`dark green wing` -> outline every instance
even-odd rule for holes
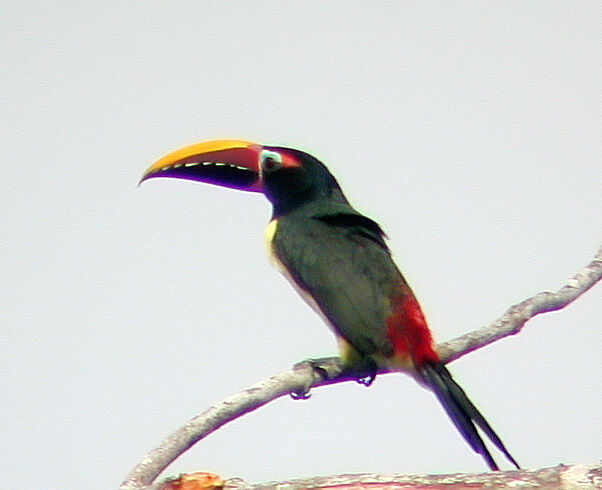
[[[366,356],[377,353],[387,356],[393,355],[393,347],[387,336],[385,319],[390,315],[390,299],[396,287],[403,279],[391,258],[383,239],[384,234],[376,223],[362,215],[350,213],[314,214],[308,217],[291,215],[279,219],[277,232],[274,238],[274,251],[278,259],[288,270],[291,277],[299,287],[312,297],[338,334],[347,340],[357,351]]]

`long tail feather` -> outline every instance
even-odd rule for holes
[[[501,440],[483,416],[469,399],[464,391],[454,380],[443,364],[428,363],[419,369],[421,376],[437,397],[453,423],[473,450],[483,457],[491,470],[500,470],[478,432],[477,425],[491,441],[506,457],[516,468],[520,469],[518,464],[508,451]]]

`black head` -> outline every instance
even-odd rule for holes
[[[263,147],[260,156],[260,173],[263,191],[274,207],[274,215],[285,213],[306,203],[322,199],[333,199],[343,202],[347,202],[336,180],[324,164],[311,155],[302,151],[290,148],[278,147]]]

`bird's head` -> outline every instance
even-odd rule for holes
[[[322,163],[314,157],[302,151],[285,147],[265,146],[241,140],[220,140],[196,144],[179,149],[163,157],[146,170],[140,182],[153,178],[164,177],[199,181],[240,190],[264,193],[274,206],[276,213],[283,212],[305,202],[322,197],[329,197],[334,193],[342,195],[340,188],[334,177]]]

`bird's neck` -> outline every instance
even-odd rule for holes
[[[347,208],[353,212],[353,209],[339,188],[325,188],[304,194],[282,200],[277,199],[273,200],[273,214],[272,218],[277,218],[294,212],[309,215],[316,213],[323,213],[331,208],[335,208],[340,211],[342,209]]]

